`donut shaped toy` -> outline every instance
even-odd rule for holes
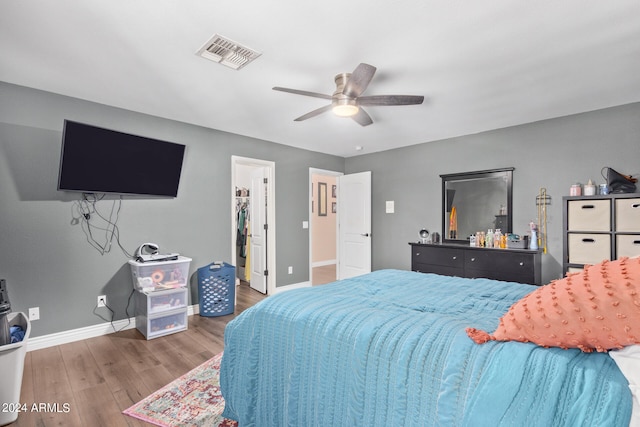
[[[160,283],[163,281],[164,277],[164,272],[161,270],[156,270],[150,276],[154,283]]]

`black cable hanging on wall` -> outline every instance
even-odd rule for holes
[[[94,193],[83,193],[82,199],[74,202],[72,206],[72,225],[80,224],[88,243],[102,255],[110,252],[114,240],[123,252],[128,258],[133,258],[121,244],[119,238],[119,230],[117,223],[122,205],[122,195],[117,200],[113,200],[109,214],[106,216],[98,210],[98,202],[104,200],[105,194],[99,196]],[[100,232],[104,232],[104,236],[100,238]]]

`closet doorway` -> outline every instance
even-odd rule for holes
[[[236,269],[236,280],[238,284],[240,280],[248,282],[253,289],[265,294],[272,294],[275,289],[275,217],[274,190],[275,162],[236,156],[232,156],[232,259]]]
[[[324,284],[335,281],[337,277],[337,239],[338,235],[337,222],[337,178],[343,174],[339,172],[310,168],[309,173],[310,189],[309,222],[310,260],[310,271],[309,275],[312,286]]]

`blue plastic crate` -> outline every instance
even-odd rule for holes
[[[199,315],[209,317],[227,315],[233,313],[235,308],[235,267],[227,263],[212,263],[197,270],[198,280],[199,306]]]

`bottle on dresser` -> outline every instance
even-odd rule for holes
[[[493,229],[488,229],[486,236],[486,242],[485,246],[488,248],[490,248],[494,247],[494,233]]]

